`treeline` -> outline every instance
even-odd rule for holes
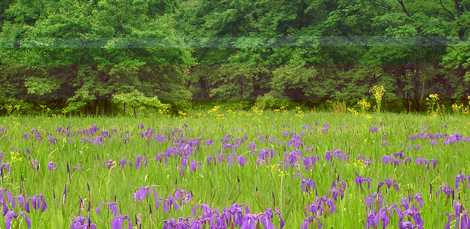
[[[1,0],[0,8],[0,112],[25,112],[48,109],[64,112],[111,113],[116,106],[116,98],[130,104],[145,101],[155,108],[159,102],[154,97],[175,110],[186,109],[195,102],[238,101],[253,103],[258,99],[274,103],[296,102],[317,107],[330,101],[342,101],[350,105],[371,97],[370,88],[375,85],[384,85],[384,109],[398,111],[422,111],[429,94],[438,94],[441,102],[450,103],[464,102],[470,94],[470,0],[276,0],[45,0],[37,1],[15,0]]]

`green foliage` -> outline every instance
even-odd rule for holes
[[[273,75],[272,86],[274,92],[279,94],[286,95],[298,100],[304,99],[307,95],[312,94],[311,89],[313,83],[317,73],[314,68],[309,68],[305,67],[301,60],[299,63],[295,63],[296,59],[292,63],[280,67],[273,71]]]
[[[79,113],[82,109],[88,105],[88,103],[83,100],[74,101],[72,100],[68,102],[67,106],[62,109],[62,113],[64,114],[68,114]]]
[[[293,107],[293,103],[287,98],[279,98],[270,93],[269,93],[262,96],[258,97],[254,105],[257,109],[264,110],[287,109],[291,108]]]
[[[135,90],[142,91],[153,96],[158,96],[164,100],[180,106],[190,100],[191,94],[184,86],[187,79],[186,69],[193,63],[190,49],[185,48],[183,40],[175,29],[174,8],[178,4],[168,1],[139,1],[135,0],[113,1],[104,0],[96,1],[78,1],[63,0],[59,1],[47,1],[43,4],[28,3],[21,1],[11,3],[7,11],[10,21],[3,27],[2,37],[9,38],[2,41],[5,47],[14,47],[20,44],[22,49],[6,49],[2,56],[2,61],[7,69],[18,64],[23,79],[22,84],[28,90],[19,93],[18,97],[33,100],[30,96],[43,96],[48,95],[51,100],[58,100],[56,104],[67,104],[64,112],[74,112],[82,108],[98,106],[95,110],[107,109],[102,105],[110,102],[113,94]],[[7,72],[0,73],[8,78],[14,74]]]
[[[6,0],[0,3],[0,102],[22,100],[37,106],[46,104],[53,110],[62,110],[67,113],[113,113],[112,100],[113,95],[137,90],[150,97],[157,96],[162,102],[171,105],[170,112],[189,109],[193,101],[246,101],[252,103],[265,94],[313,105],[320,105],[330,101],[343,101],[349,106],[356,105],[359,100],[371,96],[369,88],[377,84],[385,85],[384,109],[393,110],[424,111],[426,107],[426,95],[438,92],[443,103],[451,104],[470,95],[470,10],[470,2],[466,0],[444,1],[363,0],[359,1],[339,0],[291,1],[243,0],[239,1],[181,0],[117,0],[75,1],[71,0],[19,1]]]
[[[29,95],[35,95],[40,96],[51,93],[52,92],[57,89],[60,85],[57,81],[39,77],[30,77],[25,80],[25,86]]]
[[[163,114],[168,112],[169,106],[160,102],[160,100],[156,97],[148,97],[136,90],[128,93],[122,93],[113,95],[112,100],[113,103],[122,107],[123,113],[129,112],[128,113],[132,112],[135,117],[139,113],[157,112]],[[127,112],[126,110],[127,107]]]
[[[31,114],[32,111],[34,111],[34,107],[32,104],[22,100],[11,100],[9,101],[4,101],[0,106],[0,113],[3,113],[8,115],[19,114]]]

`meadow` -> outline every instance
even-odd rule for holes
[[[0,197],[4,217],[0,217],[0,226],[9,228],[257,228],[470,228],[469,210],[470,206],[470,117],[462,115],[373,114],[351,114],[312,112],[225,112],[214,110],[185,114],[181,117],[159,116],[142,118],[118,117],[0,117],[1,186]]]

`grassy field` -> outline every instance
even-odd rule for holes
[[[190,114],[185,117],[126,118],[0,117],[1,187],[3,210],[0,225],[12,223],[12,228],[26,228],[29,220],[32,228],[114,228],[127,228],[129,220],[135,228],[202,228],[211,225],[215,228],[253,228],[256,223],[261,228],[278,228],[284,222],[284,228],[317,228],[320,223],[325,228],[382,228],[383,223],[392,228],[421,228],[421,220],[426,228],[444,228],[450,218],[450,227],[465,226],[470,206],[470,118],[466,116],[438,116],[391,114],[353,114],[277,112],[252,113],[248,112],[221,112],[213,110],[207,113]]]

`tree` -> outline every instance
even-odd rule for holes
[[[20,49],[9,49],[6,64],[10,66],[19,63],[25,76],[23,85],[28,89],[27,95],[39,96],[40,101],[44,102],[47,96],[54,98],[60,103],[76,105],[78,103],[103,112],[108,112],[111,107],[111,99],[113,94],[139,90],[150,96],[157,95],[165,102],[179,104],[190,99],[189,91],[184,88],[186,70],[192,63],[191,54],[175,29],[175,22],[170,12],[174,10],[175,2],[165,1],[112,0],[82,1],[61,0],[50,2],[37,6],[19,1],[14,3],[10,8],[12,23],[8,24],[3,33],[10,37],[10,46],[14,47],[21,43]],[[56,85],[46,90],[34,90],[41,85]]]

